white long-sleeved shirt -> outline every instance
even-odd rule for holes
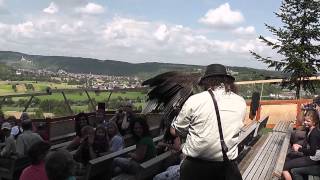
[[[223,161],[223,157],[221,149],[218,126],[214,105],[211,96],[208,91],[204,91],[204,92],[190,96],[183,106],[178,116],[172,123],[172,127],[176,129],[181,134],[185,134],[187,135],[185,144],[182,150],[185,155],[211,161]],[[219,88],[213,91],[218,105],[221,120],[221,124],[225,142],[229,150],[227,153],[229,159],[232,160],[238,156],[238,150],[237,146],[240,129],[243,125],[243,121],[245,117],[246,109],[246,104],[244,99],[240,96],[231,92],[225,92],[224,88]]]

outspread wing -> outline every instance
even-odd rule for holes
[[[162,112],[163,114],[162,123],[164,127],[168,127],[171,123],[173,119],[179,112],[181,108],[187,99],[193,94],[197,92],[197,85],[201,74],[188,73],[178,72],[167,72],[156,76],[143,82],[142,85],[147,85],[152,88],[148,93],[148,101],[146,106],[142,112],[147,113],[155,111]]]

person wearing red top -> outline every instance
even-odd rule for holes
[[[28,155],[31,161],[31,165],[25,168],[22,173],[19,180],[48,180],[48,178],[45,169],[45,165],[44,160],[50,148],[50,145],[46,142],[40,141],[32,145],[28,152]]]

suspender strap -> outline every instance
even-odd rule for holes
[[[208,90],[208,91],[210,94],[212,98],[214,104],[217,120],[219,131],[221,147],[222,147],[223,160],[225,161],[229,161],[227,154],[228,150],[228,148],[224,140],[221,124],[221,122],[219,110],[217,102],[213,93],[211,89]]]

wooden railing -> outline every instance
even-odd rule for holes
[[[267,128],[273,128],[276,123],[280,120],[285,121],[299,120],[301,116],[301,105],[304,104],[311,103],[312,99],[296,99],[292,100],[261,100],[260,103],[260,107],[259,107],[257,112],[256,119],[260,119],[260,117],[265,116],[269,116],[269,119],[267,124]],[[247,101],[247,108],[249,108],[251,103],[251,101]],[[300,121],[296,121],[296,125],[300,126]]]

